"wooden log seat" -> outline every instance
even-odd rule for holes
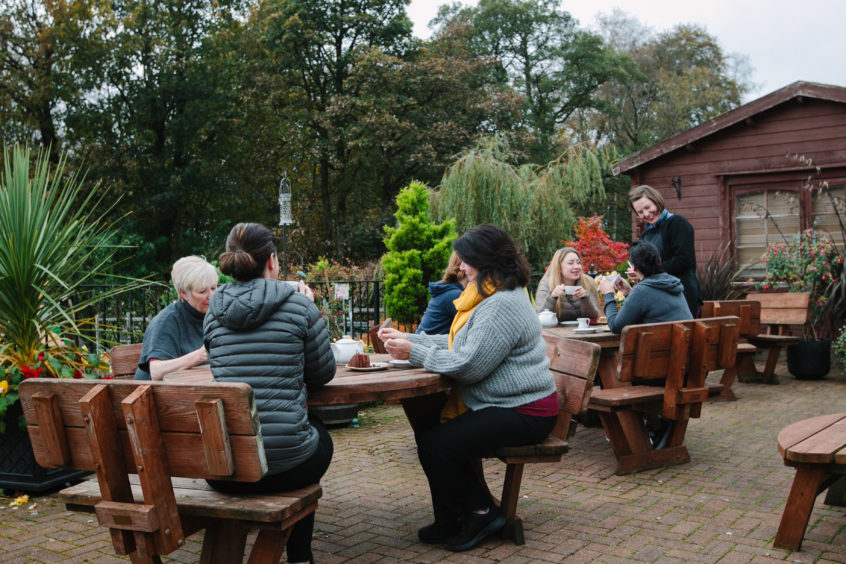
[[[550,367],[555,379],[559,404],[559,415],[552,433],[539,444],[500,448],[486,457],[497,458],[506,464],[500,507],[507,520],[502,532],[502,538],[511,539],[517,546],[525,543],[522,522],[516,512],[524,467],[528,463],[544,463],[559,462],[569,448],[568,439],[571,425],[575,425],[572,416],[586,411],[601,350],[598,344],[545,336]]]
[[[689,419],[700,416],[702,403],[719,392],[721,385],[708,385],[705,380],[709,371],[734,366],[740,318],[734,316],[686,321],[637,325],[625,327],[621,335],[618,359],[617,386],[592,391],[588,408],[597,411],[618,462],[616,474],[625,474],[649,468],[688,462],[690,458],[684,439]],[[650,438],[649,423],[661,422],[665,427],[655,445]]]
[[[774,372],[781,350],[787,346],[799,343],[802,337],[791,334],[794,327],[804,325],[807,321],[810,294],[805,292],[790,293],[755,293],[747,294],[746,299],[760,302],[762,331],[757,335],[748,336],[748,341],[759,349],[767,349],[768,353],[764,369],[760,372],[755,365],[753,356],[747,355],[740,358],[741,362],[738,366],[738,378],[745,382],[761,382],[769,384],[779,384]]]
[[[200,562],[243,562],[247,531],[258,528],[259,532],[248,562],[279,563],[293,524],[315,511],[322,490],[318,484],[281,494],[233,496],[212,491],[202,479],[257,481],[268,472],[253,393],[250,387],[242,383],[197,385],[157,382],[33,379],[21,383],[20,394],[36,461],[44,467],[66,467],[96,472],[96,479],[64,490],[58,494],[69,510],[95,512],[101,525],[108,527],[116,554],[129,556],[133,562],[161,562],[160,557],[184,545],[186,536],[206,528]]]
[[[846,506],[846,412],[811,418],[794,423],[784,428],[778,435],[778,447],[786,465],[797,468],[774,542],[774,547],[792,550],[800,549],[815,501],[820,492],[829,490],[824,503],[831,505]]]

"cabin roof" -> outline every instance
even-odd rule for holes
[[[802,81],[798,81],[714,118],[656,144],[632,154],[616,162],[612,167],[613,174],[625,174],[653,160],[691,144],[780,105],[795,99],[810,98],[846,103],[846,88],[837,86]]]

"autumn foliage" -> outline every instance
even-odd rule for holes
[[[615,270],[617,266],[627,260],[629,247],[627,243],[616,242],[611,239],[602,227],[602,216],[595,215],[590,217],[579,217],[575,229],[576,241],[564,241],[564,245],[573,247],[580,253],[583,266],[587,270],[592,264],[599,273]]]

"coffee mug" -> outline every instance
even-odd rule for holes
[[[577,318],[578,326],[579,329],[587,329],[589,326],[590,318]]]
[[[579,287],[575,285],[565,285],[565,293],[569,295],[573,295],[576,290]]]

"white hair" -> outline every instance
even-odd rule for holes
[[[218,275],[215,267],[208,262],[203,257],[197,256],[188,256],[179,259],[174,264],[172,268],[171,278],[174,286],[178,293],[181,289],[184,293],[188,293],[193,290],[204,290],[209,288],[216,283],[218,279]]]

